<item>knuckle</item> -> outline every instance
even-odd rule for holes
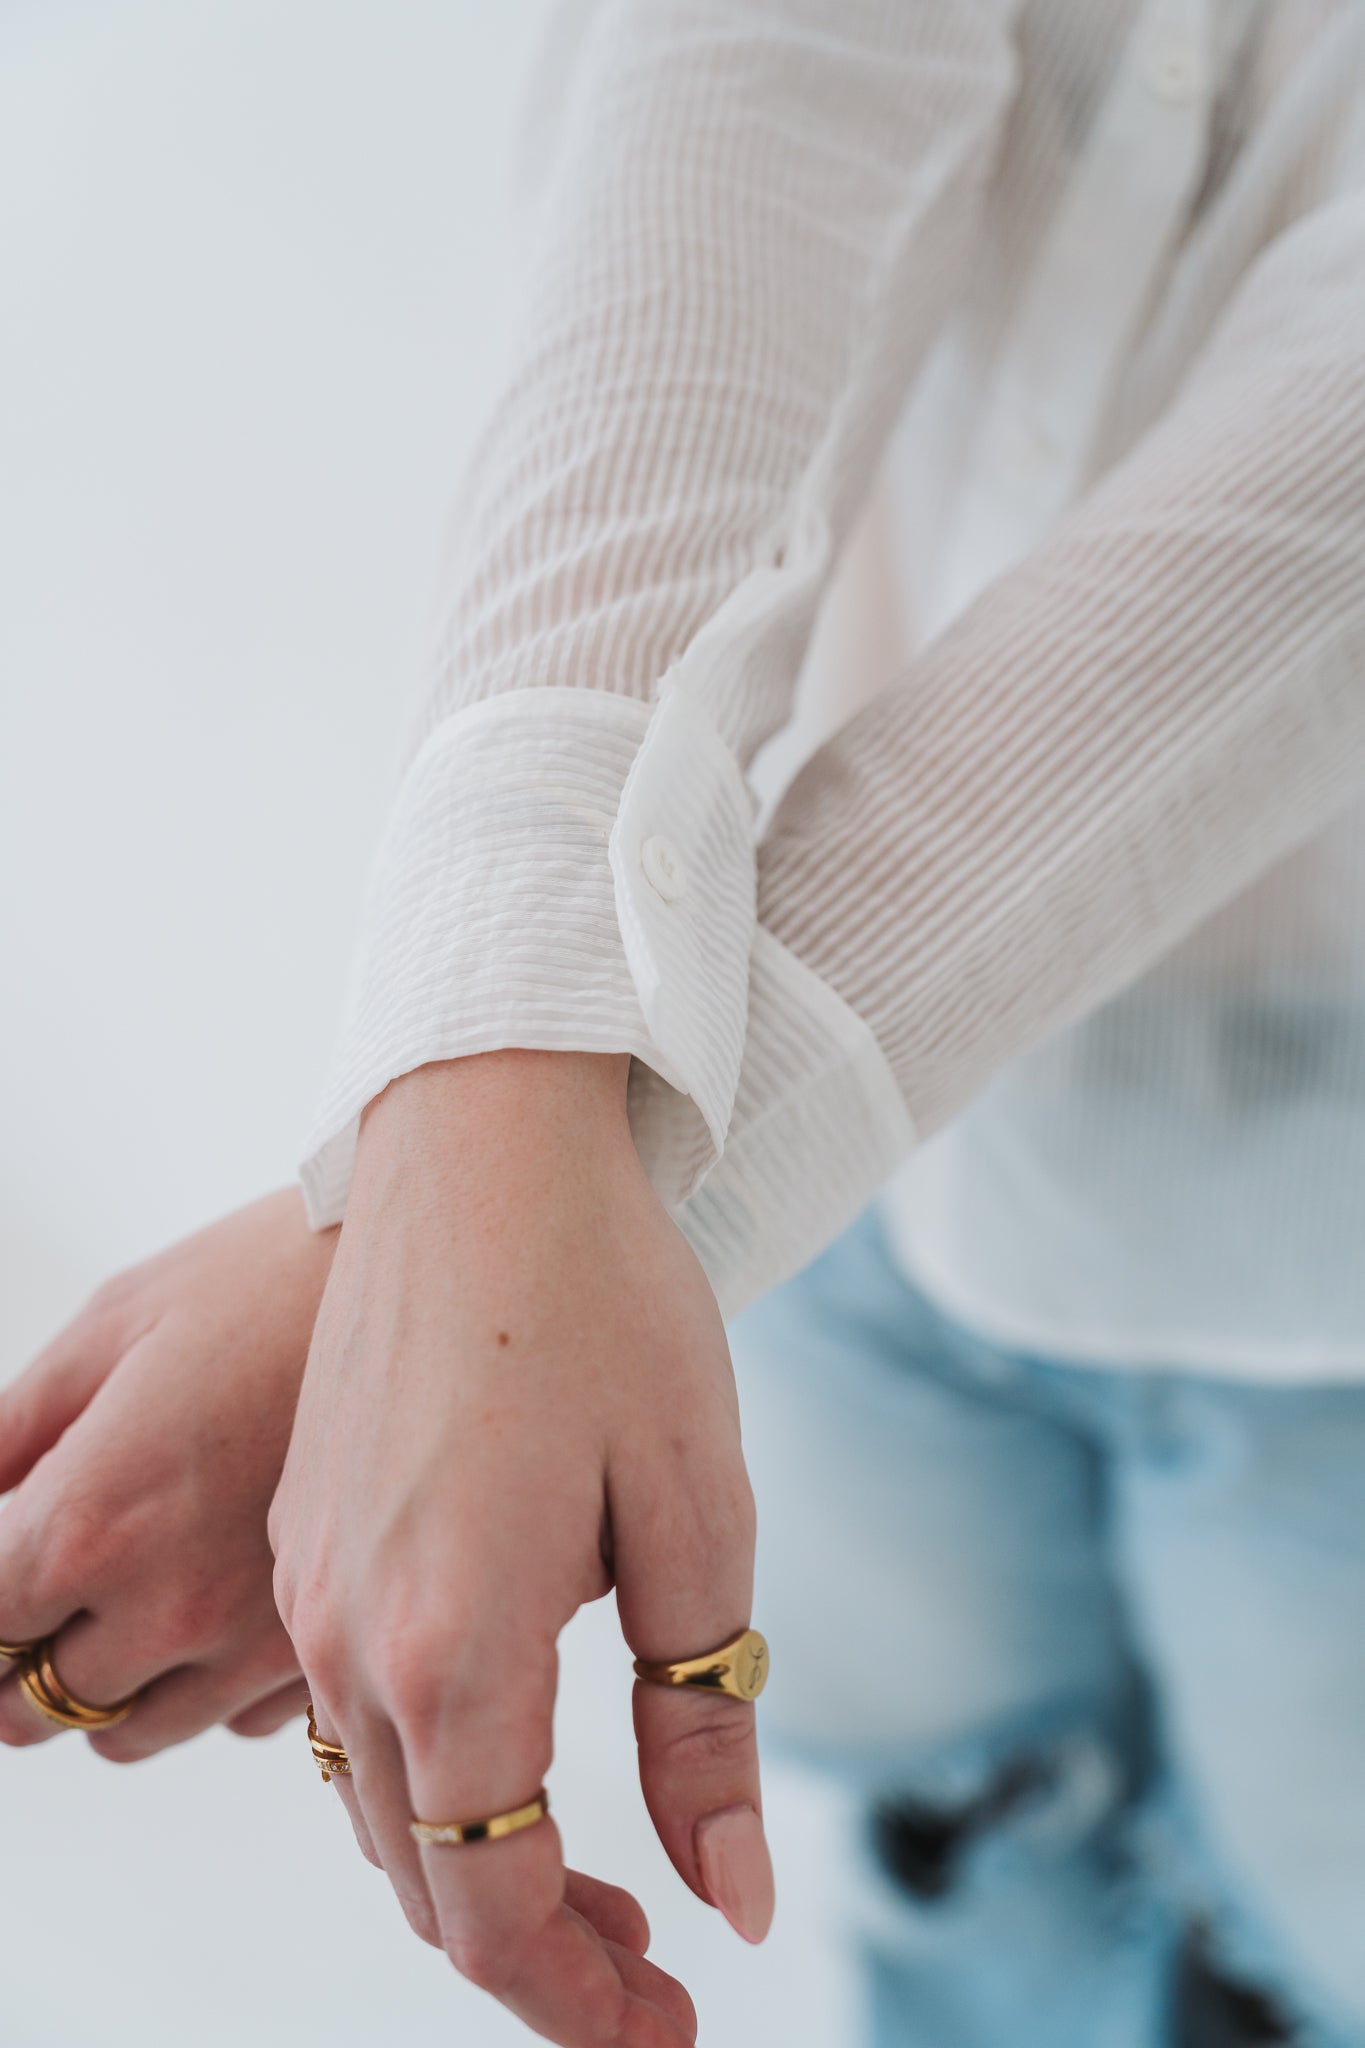
[[[372,1632],[369,1650],[376,1690],[398,1725],[415,1739],[441,1722],[458,1687],[462,1657],[448,1627],[408,1621],[383,1625]]]
[[[272,1574],[272,1589],[275,1606],[287,1629],[291,1627],[297,1602],[297,1577],[292,1560],[287,1553],[281,1556],[278,1544],[272,1544],[275,1558]]]
[[[755,1498],[746,1468],[740,1460],[729,1471],[716,1475],[714,1495],[706,1505],[703,1528],[713,1539],[718,1531],[721,1539],[720,1553],[727,1563],[736,1556],[752,1556],[757,1539],[757,1511]]]
[[[295,1653],[310,1682],[335,1705],[344,1667],[343,1632],[340,1620],[330,1600],[323,1594],[295,1598],[285,1622]]]
[[[272,1497],[266,1520],[266,1530],[269,1547],[276,1560],[277,1573],[285,1568],[280,1554],[287,1551],[286,1515],[283,1497],[283,1481]]]
[[[448,1613],[414,1615],[410,1611],[400,1619],[390,1619],[366,1630],[365,1651],[371,1686],[416,1756],[435,1751],[453,1726],[467,1727],[487,1720],[489,1709],[489,1671],[498,1671],[499,1714],[531,1727],[548,1726],[553,1712],[556,1664],[552,1646],[547,1656],[538,1650],[531,1632],[517,1645],[491,1635],[486,1616],[475,1626],[464,1627]]]
[[[121,1519],[91,1494],[71,1488],[62,1494],[59,1512],[47,1518],[43,1526],[32,1531],[33,1583],[44,1605],[57,1604],[68,1598],[77,1603],[98,1582],[102,1584],[124,1575],[128,1563],[128,1533]]]

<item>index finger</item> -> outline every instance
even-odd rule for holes
[[[753,1501],[736,1443],[728,1460],[709,1453],[689,1462],[683,1482],[663,1491],[651,1481],[645,1459],[623,1459],[611,1482],[618,1605],[625,1638],[648,1665],[700,1658],[735,1638],[750,1622],[755,1534]],[[659,1685],[640,1677],[635,1685],[634,1712],[641,1782],[651,1820],[674,1867],[693,1891],[718,1909],[743,1938],[754,1944],[766,1938],[774,1913],[774,1878],[764,1830],[754,1704],[721,1691]]]

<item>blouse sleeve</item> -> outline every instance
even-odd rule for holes
[[[343,1214],[360,1111],[391,1079],[424,1063],[506,1046],[631,1052],[637,1135],[669,1201],[685,1200],[727,1145],[745,1051],[756,927],[754,825],[745,772],[752,753],[783,720],[819,598],[903,397],[960,280],[1014,77],[1010,0],[599,0],[585,9],[545,174],[548,189],[519,342],[465,492],[443,588],[439,645],[415,751],[372,871],[340,1045],[302,1171],[315,1224]]]

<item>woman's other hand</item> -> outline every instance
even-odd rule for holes
[[[287,1188],[229,1216],[106,1284],[17,1381],[0,1391],[0,1491],[16,1489],[0,1511],[0,1640],[11,1644],[55,1636],[54,1663],[65,1688],[92,1705],[140,1695],[128,1719],[89,1738],[112,1761],[135,1761],[223,1721],[243,1735],[268,1734],[305,1705],[297,1660],[274,1606],[266,1517],[286,1449],[313,1324],[337,1237],[309,1229],[298,1190]],[[0,1741],[23,1746],[60,1734],[18,1690],[15,1666],[0,1662]]]
[[[578,1607],[616,1587],[624,1634],[636,1655],[658,1660],[707,1651],[749,1623],[754,1532],[731,1367],[721,1319],[703,1272],[643,1176],[626,1122],[624,1058],[508,1051],[420,1069],[392,1086],[366,1114],[342,1241],[324,1299],[272,1525],[280,1606],[312,1688],[322,1735],[346,1746],[354,1776],[336,1781],[365,1852],[385,1866],[414,1927],[539,2032],[568,2048],[676,2048],[695,2037],[695,2015],[683,1988],[645,1961],[628,1928],[639,1912],[617,1892],[603,1911],[588,1880],[567,1878],[553,1819],[479,1846],[417,1848],[408,1821],[476,1819],[531,1800],[550,1766],[557,1636]],[[667,1852],[687,1883],[753,1940],[767,1931],[773,1891],[761,1824],[753,1707],[722,1695],[636,1685],[636,1726],[645,1799]]]

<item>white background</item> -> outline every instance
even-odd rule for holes
[[[291,1175],[331,1037],[362,870],[388,795],[408,714],[443,510],[497,376],[510,294],[505,198],[519,87],[542,10],[530,0],[9,0],[0,12],[0,895],[0,1373],[13,1372],[105,1273]],[[411,1939],[291,1731],[265,1746],[216,1735],[128,1773],[98,1763],[72,1735],[32,1753],[0,1753],[0,2043],[5,2048],[290,2048],[509,2042],[527,2037]],[[570,1631],[554,1791],[571,1855],[640,1891],[656,1929],[656,1954],[695,1990],[705,2040],[842,2045],[840,1977],[802,1894],[818,1845],[818,1810],[792,1785],[770,1790],[784,1901],[772,1943],[755,1955],[682,1891],[651,1840],[633,1782],[624,1655],[605,1609]]]

